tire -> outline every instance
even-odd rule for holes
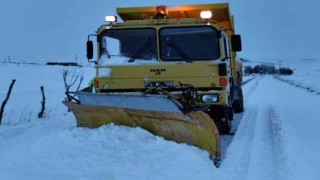
[[[236,113],[240,113],[244,111],[243,96],[241,87],[239,91],[240,99],[238,100],[234,100],[232,107],[233,105],[233,108],[234,112]]]
[[[215,119],[215,123],[219,131],[219,134],[229,134],[231,130],[231,124],[232,126],[231,120],[230,120],[223,118],[222,119],[216,120]]]
[[[234,101],[233,105],[233,109],[235,113],[242,113],[244,110],[243,100],[238,100]]]
[[[229,134],[231,130],[232,125],[232,121],[231,121],[233,118],[233,112],[231,108],[215,107],[216,108],[212,108],[208,113],[210,117],[214,120],[214,122],[218,129],[220,135],[221,134]]]

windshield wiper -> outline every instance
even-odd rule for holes
[[[152,39],[148,38],[147,42],[145,42],[141,48],[132,56],[128,62],[134,62],[135,60],[136,59],[147,51],[148,49],[151,50],[151,40]]]
[[[192,60],[178,47],[173,41],[168,38],[167,37],[167,42],[168,46],[173,48],[187,63],[192,63]]]

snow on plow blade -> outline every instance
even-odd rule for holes
[[[75,115],[77,122],[77,126],[82,127],[96,128],[106,124],[113,123],[117,125],[122,125],[132,127],[140,127],[156,135],[163,137],[168,140],[172,140],[178,143],[187,143],[185,144],[196,146],[207,151],[212,159],[217,162],[220,160],[220,139],[218,131],[213,121],[206,113],[193,111],[186,114],[182,113],[176,105],[169,99],[165,96],[153,95],[120,95],[97,93],[88,93],[82,92],[78,94],[81,104],[67,101],[63,102]]]

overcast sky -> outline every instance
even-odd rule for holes
[[[194,1],[196,0],[164,0],[152,1],[142,0],[138,1],[126,0],[119,0],[115,1],[107,0],[94,0],[90,1],[84,0],[0,0],[0,61],[10,55],[12,59],[21,58],[29,59],[33,57],[40,57],[54,59],[73,60],[77,54],[79,60],[85,60],[85,44],[88,34],[94,33],[100,25],[104,24],[104,15],[116,14],[116,7],[190,4],[203,3],[230,2],[231,13],[234,14],[236,23],[236,33],[241,34],[243,43],[243,52],[237,54],[241,57],[254,60],[265,60],[271,58],[279,58],[283,59],[298,58],[320,58],[320,50],[319,46],[320,40],[320,24],[318,19],[320,7],[320,1],[316,0],[306,0],[302,1],[292,0],[236,0],[232,1],[210,0]]]

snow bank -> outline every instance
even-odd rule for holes
[[[208,158],[208,154],[204,151],[182,144],[179,145],[155,136],[144,130],[139,128],[132,128],[110,125],[95,129],[69,127],[65,128],[54,122],[45,121],[43,122],[35,122],[12,127],[6,126],[1,128],[1,144],[0,157],[1,161],[0,168],[3,173],[5,179],[24,179],[25,176],[29,179],[209,179],[214,176],[214,172],[215,168],[213,164]]]

